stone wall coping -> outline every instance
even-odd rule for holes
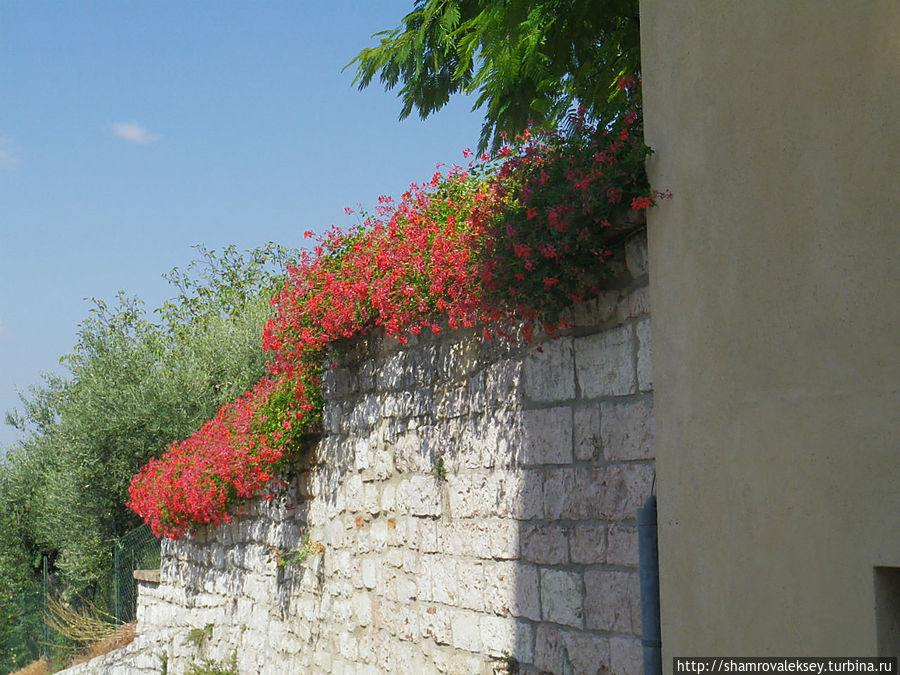
[[[133,570],[133,578],[138,581],[150,583],[159,584],[161,579],[159,569],[152,570]]]

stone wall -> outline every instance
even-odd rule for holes
[[[418,338],[405,345],[380,337],[339,345],[326,380],[325,433],[295,488],[295,506],[256,502],[233,522],[199,537],[164,542],[160,585],[143,584],[139,604],[139,638],[120,658],[110,655],[79,672],[158,673],[165,658],[167,674],[184,673],[190,663],[236,658],[239,673],[501,673],[505,672],[640,673],[642,663],[636,512],[650,493],[654,474],[652,383],[645,244],[640,237],[629,243],[617,285],[571,312],[575,328],[566,335],[519,347],[488,341],[470,332]],[[324,549],[297,564],[278,567],[270,555],[271,546],[284,550],[301,546],[305,536]]]

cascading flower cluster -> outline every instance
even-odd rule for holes
[[[346,233],[333,227],[289,274],[288,281],[273,302],[277,312],[264,329],[263,346],[272,353],[268,376],[235,403],[226,406],[190,438],[172,444],[160,459],[150,461],[132,481],[130,507],[144,517],[156,534],[177,537],[203,526],[229,520],[229,508],[236,502],[260,495],[268,498],[300,446],[300,435],[316,428],[321,418],[321,372],[329,344],[378,327],[401,341],[424,330],[480,326],[487,337],[510,337],[510,327],[525,320],[524,337],[529,340],[536,320],[551,332],[566,325],[560,314],[568,305],[597,292],[607,256],[604,233],[616,209],[645,209],[661,196],[649,189],[642,165],[649,151],[643,144],[638,111],[597,129],[573,115],[568,134],[524,134],[492,158],[485,155],[464,167],[456,166],[422,184],[413,184],[397,204],[383,196],[374,214]]]

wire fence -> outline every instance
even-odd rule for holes
[[[134,621],[136,617],[137,595],[137,585],[132,572],[141,569],[159,569],[161,560],[160,540],[154,536],[149,526],[144,524],[127,533],[116,542],[114,550],[114,595],[113,604],[115,618],[124,623]]]
[[[9,615],[0,617],[0,674],[9,673],[41,658],[47,658],[52,662],[73,649],[65,637],[47,625],[48,609],[51,599],[58,600],[66,595],[66,606],[79,605],[84,601],[110,608],[112,616],[118,623],[127,623],[136,620],[137,584],[133,576],[134,569],[158,569],[160,565],[160,543],[146,524],[127,533],[113,543],[114,562],[110,577],[100,583],[98,587],[108,589],[95,598],[68,597],[57,575],[50,572],[47,557],[43,558],[42,579],[19,593],[8,607],[3,608]]]

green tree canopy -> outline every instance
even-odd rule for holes
[[[49,376],[23,396],[21,411],[8,415],[8,421],[20,429],[21,438],[0,462],[0,574],[6,582],[0,589],[0,673],[12,662],[7,637],[14,617],[13,597],[38,579],[42,555],[47,555],[67,590],[90,597],[102,607],[112,566],[112,541],[141,522],[126,505],[130,481],[139,468],[174,440],[188,436],[212,416],[221,405],[233,400],[267,372],[261,334],[272,309],[269,301],[281,285],[284,263],[296,259],[296,253],[273,244],[242,254],[231,247],[218,254],[200,249],[201,257],[185,270],[173,269],[167,276],[177,295],[150,314],[139,300],[121,294],[111,303],[96,300],[91,314],[79,327],[78,344],[63,360],[70,377]]]
[[[413,11],[406,16],[399,28],[374,34],[380,44],[362,50],[348,66],[357,65],[355,83],[361,89],[369,85],[377,74],[388,91],[399,84],[403,103],[400,118],[408,117],[414,109],[423,118],[442,108],[454,93],[478,94],[474,108],[486,108],[480,143],[482,148],[500,143],[503,133],[515,135],[531,123],[551,127],[576,106],[583,106],[590,117],[599,118],[623,104],[616,86],[617,78],[638,76],[640,68],[638,0],[415,0]]]

